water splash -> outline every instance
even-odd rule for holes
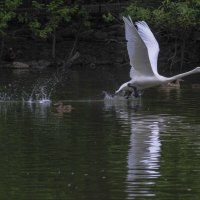
[[[128,107],[135,110],[136,112],[142,105],[141,98],[135,98],[134,96],[130,96],[128,99],[123,96],[117,95],[112,95],[105,91],[103,91],[104,96],[104,100],[105,110],[109,110],[114,108],[117,109],[121,110],[122,109],[127,109]]]
[[[10,101],[11,99],[11,98],[7,93],[3,92],[1,92],[0,95],[0,101]]]
[[[23,101],[29,101],[27,102],[32,103],[36,102],[42,104],[47,104],[51,102],[51,96],[53,92],[58,84],[65,80],[68,74],[68,70],[66,69],[61,68],[56,70],[56,72],[52,74],[50,78],[49,77],[45,79],[39,80],[37,82],[33,87],[33,88],[30,94],[28,94],[24,92]]]
[[[112,95],[105,91],[101,92],[104,94],[104,100],[113,100],[114,99],[113,95]]]
[[[39,80],[37,82],[33,87],[30,93],[23,91],[22,100],[31,103],[41,103],[39,104],[50,103],[51,101],[51,97],[52,93],[55,89],[56,85],[60,82],[60,79],[54,74],[51,78]]]
[[[19,101],[33,103],[38,103],[42,104],[51,102],[51,96],[53,91],[55,91],[55,88],[60,81],[54,74],[49,78],[39,78],[34,84],[30,85],[26,85],[22,82],[17,80],[13,81],[12,84],[10,83],[7,85],[0,87],[0,101],[3,102]]]
[[[30,95],[25,93],[24,91],[23,101],[28,101],[29,103],[36,102],[42,103],[49,102],[50,102],[50,99],[51,93],[52,92],[48,91],[47,86],[34,85],[33,89]]]
[[[138,99],[133,96],[129,96],[131,97],[127,99],[126,97],[119,95],[114,95],[107,93],[109,92],[103,91],[104,97],[104,101],[117,101],[115,102],[124,101],[126,102],[127,101],[137,100]]]
[[[0,89],[0,99],[1,103],[3,101],[11,101],[16,100],[17,96],[14,91],[11,87],[10,85],[6,86],[2,86]]]

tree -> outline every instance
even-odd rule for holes
[[[34,17],[30,16],[27,15],[28,19],[27,21],[31,30],[32,30],[35,35],[41,38],[46,38],[50,36],[52,37],[52,58],[55,59],[56,53],[55,55],[56,43],[56,32],[58,28],[62,23],[66,23],[70,22],[73,15],[78,12],[78,7],[76,4],[72,6],[69,6],[65,4],[64,0],[54,0],[50,2],[45,4],[37,2],[38,1],[32,1],[32,6],[35,10],[36,15]]]
[[[21,4],[21,0],[5,0],[3,6],[2,4],[3,8],[1,8],[0,15],[0,33],[1,43],[0,58],[1,60],[2,56],[4,47],[4,38],[6,34],[6,30],[8,26],[8,23],[16,16],[16,12],[15,12],[17,7]]]

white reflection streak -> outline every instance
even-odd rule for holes
[[[145,119],[132,118],[131,129],[130,144],[130,148],[128,154],[127,161],[128,165],[127,166],[128,170],[127,177],[127,187],[128,199],[132,199],[137,196],[154,196],[154,194],[149,191],[148,185],[154,184],[154,179],[159,176],[159,163],[160,153],[161,149],[160,148],[161,144],[159,138],[159,122],[150,120],[152,116]]]
[[[183,118],[179,116],[172,116],[164,114],[158,115],[153,115],[137,114],[135,108],[137,108],[137,104],[128,102],[126,102],[126,105],[119,104],[118,102],[111,102],[108,107],[107,102],[104,102],[106,110],[115,109],[117,116],[122,124],[130,125],[131,132],[129,149],[127,157],[127,168],[126,187],[127,199],[134,199],[138,197],[142,197],[155,196],[155,194],[151,188],[156,184],[156,180],[160,175],[160,163],[161,149],[160,134],[161,130],[166,133],[170,123],[175,122]],[[141,103],[138,103],[139,107],[141,106]],[[126,135],[128,130],[125,130]]]
[[[127,159],[127,179],[126,177],[127,187],[126,191],[127,193],[127,199],[133,199],[139,196],[156,196],[150,189],[151,185],[155,184],[155,179],[160,176],[159,170],[160,166],[159,159],[160,159],[161,145],[159,136],[160,134],[160,127],[163,126],[166,121],[165,117],[153,115],[140,115],[133,113],[127,112],[126,107],[124,110],[120,110],[116,109],[116,112],[122,123],[130,124],[131,126],[130,144]]]
[[[143,161],[147,166],[148,172],[152,174],[156,174],[159,175],[157,169],[159,168],[159,164],[160,150],[161,150],[160,148],[161,144],[159,138],[159,122],[153,122],[153,124],[149,126],[150,130],[151,130],[151,134],[149,138],[150,139],[149,142],[148,152],[147,159]]]
[[[160,166],[159,161],[161,148],[161,144],[159,138],[159,121],[152,121],[148,119],[142,119],[132,118],[131,129],[130,144],[130,148],[128,153],[127,162],[128,173],[127,174],[127,187],[128,199],[132,199],[137,196],[154,196],[154,194],[149,191],[148,185],[154,184],[154,179],[160,175],[158,170]]]

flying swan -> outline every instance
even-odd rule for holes
[[[136,22],[137,30],[135,27],[130,17],[123,17],[125,25],[125,34],[127,42],[127,48],[131,66],[130,75],[131,80],[121,85],[119,89],[115,93],[116,95],[121,94],[127,98],[129,98],[132,93],[135,97],[139,97],[139,91],[148,88],[163,84],[164,83],[168,83],[175,80],[180,79],[186,76],[200,72],[200,67],[196,67],[196,68],[190,71],[170,77],[165,77],[158,74],[157,67],[157,62],[159,51],[159,45],[153,34],[150,29],[146,22],[142,21]]]

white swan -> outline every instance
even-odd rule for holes
[[[137,30],[135,27],[130,17],[123,17],[125,25],[125,32],[127,43],[127,48],[131,66],[130,75],[131,80],[121,85],[121,87],[114,93],[117,94],[123,93],[124,96],[128,98],[133,92],[135,97],[139,97],[138,91],[155,86],[165,83],[169,83],[170,82],[184,77],[193,74],[200,72],[200,67],[196,67],[196,68],[192,70],[169,78],[159,75],[157,69],[157,60],[159,52],[159,45],[153,34],[150,29],[146,22],[142,21],[136,22]]]

